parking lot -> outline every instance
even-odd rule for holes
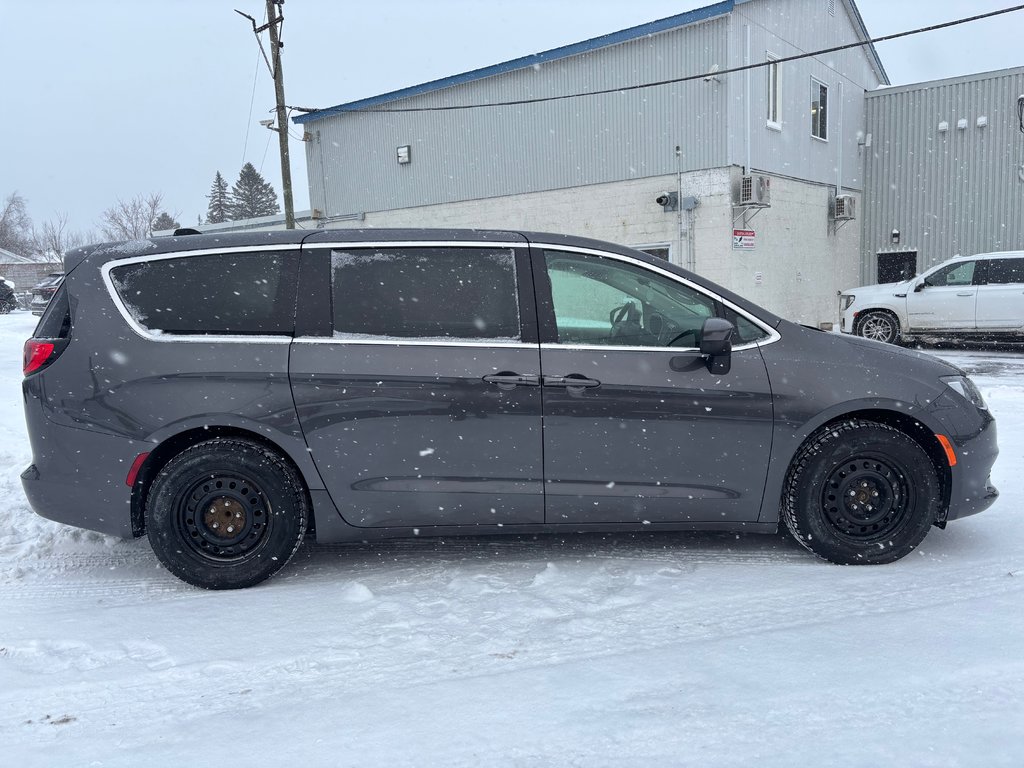
[[[29,312],[0,316],[0,604],[0,729],[5,762],[14,765],[137,765],[142,753],[151,764],[237,764],[242,753],[266,763],[413,766],[426,753],[450,766],[515,765],[1020,765],[1024,738],[1024,478],[1024,354],[1007,347],[929,348],[972,374],[998,421],[1001,451],[992,479],[1003,495],[990,510],[930,533],[919,550],[891,566],[837,567],[816,560],[785,537],[724,534],[599,535],[425,540],[326,546],[307,542],[290,568],[261,587],[230,593],[202,592],[161,570],[146,541],[125,542],[49,523],[28,510],[18,476],[30,459],[20,396],[20,346],[35,325]]]

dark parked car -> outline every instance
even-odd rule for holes
[[[63,279],[63,273],[51,273],[32,288],[32,296],[29,307],[34,315],[41,315]]]
[[[21,477],[32,507],[50,519],[121,536],[147,535],[158,557],[177,577],[206,588],[234,588],[261,582],[286,564],[311,526],[321,542],[439,534],[704,529],[774,532],[782,522],[808,550],[835,563],[886,563],[913,551],[931,527],[982,510],[998,496],[988,477],[997,452],[994,419],[965,373],[926,354],[800,327],[666,261],[611,244],[557,235],[475,231],[321,231],[181,237],[81,248],[66,257],[66,276],[25,348],[25,403],[34,461]]]
[[[0,278],[0,314],[8,314],[19,306],[14,284],[4,278]]]

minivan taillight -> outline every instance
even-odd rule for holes
[[[23,351],[23,374],[27,376],[39,370],[49,364],[59,354],[57,344],[53,341],[30,338],[25,343]]]

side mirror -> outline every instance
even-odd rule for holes
[[[732,337],[735,332],[735,328],[732,323],[722,318],[710,317],[705,320],[702,327],[700,342],[700,354],[706,358],[708,370],[714,374],[727,374],[731,368]]]
[[[926,278],[914,286],[914,292],[921,292],[929,284]]]

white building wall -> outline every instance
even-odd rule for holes
[[[671,248],[671,260],[759,303],[787,319],[816,326],[837,321],[836,291],[856,284],[860,266],[849,256],[859,249],[859,227],[854,221],[834,233],[827,217],[830,190],[827,186],[781,178],[772,178],[772,206],[747,219],[740,216],[734,226],[756,231],[754,250],[733,249],[734,217],[741,213],[732,206],[740,174],[738,167],[709,170],[533,193],[371,213],[360,221],[325,222],[330,228],[391,227],[442,227],[547,231],[589,237],[636,247],[668,244]],[[696,196],[700,204],[692,211],[665,212],[654,200],[664,191],[681,191],[681,197]]]

